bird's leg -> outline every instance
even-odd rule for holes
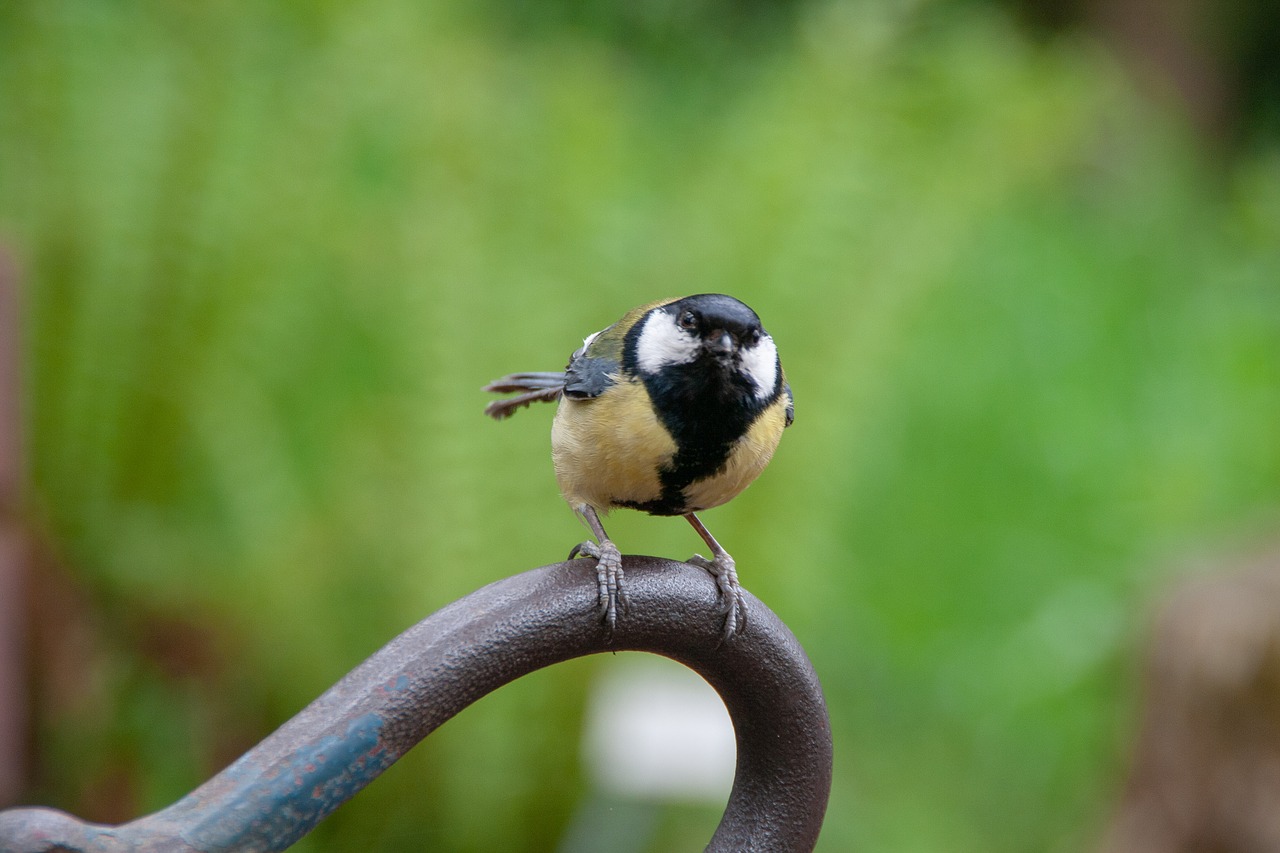
[[[597,559],[597,580],[600,617],[610,633],[614,630],[619,612],[625,613],[629,605],[624,585],[624,576],[619,549],[608,537],[594,507],[585,505],[576,509],[595,536],[596,542],[588,540],[573,547],[568,558],[573,559],[580,554]]]
[[[715,579],[725,616],[725,622],[722,640],[729,641],[746,627],[746,607],[743,593],[738,581],[734,560],[719,544],[695,514],[689,513],[684,516],[711,549],[714,558],[710,560],[696,554],[687,561],[708,571]]]

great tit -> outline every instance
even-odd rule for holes
[[[728,502],[747,487],[767,465],[794,413],[793,399],[774,342],[751,307],[728,295],[702,294],[646,304],[627,312],[618,322],[587,337],[562,372],[513,373],[489,384],[483,390],[517,395],[489,403],[484,412],[499,421],[535,401],[560,401],[551,431],[554,470],[562,496],[583,519],[597,540],[579,543],[569,554],[595,558],[601,617],[610,632],[628,605],[619,548],[606,535],[599,516],[621,506],[657,516],[684,516],[710,548],[712,560],[696,555],[688,561],[705,569],[715,578],[725,615],[724,640],[745,627],[745,607],[734,562],[695,514]]]

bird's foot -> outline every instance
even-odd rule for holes
[[[714,559],[710,560],[696,554],[686,562],[706,570],[715,578],[722,611],[725,615],[725,622],[721,642],[729,642],[746,628],[746,606],[744,594],[738,581],[734,559],[728,554],[721,551]]]
[[[600,543],[588,540],[577,545],[570,551],[569,560],[581,555],[597,559],[596,569],[600,618],[610,634],[615,627],[619,613],[625,613],[629,606],[629,600],[626,592],[620,551],[611,540],[605,539]]]

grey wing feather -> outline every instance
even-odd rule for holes
[[[570,398],[581,399],[597,397],[615,383],[619,367],[618,362],[612,358],[585,355],[584,349],[573,353],[565,374],[564,394]]]

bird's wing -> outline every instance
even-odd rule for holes
[[[573,399],[587,399],[599,396],[616,382],[621,366],[625,319],[587,337],[580,348],[571,355],[565,374],[564,395]]]
[[[565,374],[564,391],[565,396],[575,399],[584,399],[597,397],[615,383],[620,365],[618,360],[609,357],[588,354],[589,347],[575,353],[570,361]]]
[[[627,336],[651,311],[676,300],[666,299],[649,303],[632,309],[617,322],[587,337],[584,341],[583,346],[572,354],[566,371],[565,396],[576,399],[586,399],[597,397],[614,384],[622,374],[623,353]]]

